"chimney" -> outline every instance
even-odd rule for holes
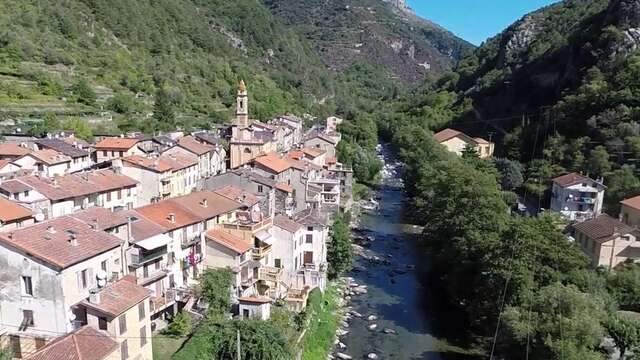
[[[47,232],[51,234],[55,234],[56,232],[53,226],[49,225],[47,228]]]
[[[207,206],[208,208],[208,202],[206,198],[203,198],[201,202],[201,206],[206,208]]]
[[[91,229],[96,230],[98,229],[98,219],[96,219],[98,218],[94,219],[90,222],[89,227],[90,225]]]
[[[168,216],[168,220],[173,223],[175,223],[175,213],[169,213]]]
[[[78,243],[76,235],[74,233],[70,233],[69,236],[68,242],[74,247],[78,245]]]
[[[101,299],[100,292],[101,292],[99,288],[98,290],[96,287],[96,289],[92,289],[89,291],[90,295],[89,298],[89,302],[92,304],[96,304],[96,305],[100,304]]]

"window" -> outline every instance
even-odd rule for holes
[[[258,191],[259,193],[263,193],[263,187],[262,185],[258,185]]]
[[[77,275],[77,284],[79,289],[85,289],[88,287],[89,283],[89,269],[85,269],[76,273]]]
[[[100,330],[108,330],[108,326],[107,319],[104,317],[99,317],[98,320],[98,325]]]
[[[107,157],[108,156],[107,151],[102,151],[103,155],[103,157]]]
[[[107,265],[107,260],[105,260],[101,262],[101,269],[106,272],[108,272]]]
[[[20,337],[16,335],[11,335],[9,336],[10,344],[10,348],[12,353],[15,358],[22,358],[21,346],[20,341]]]
[[[306,237],[305,242],[308,244],[312,244],[313,242],[313,235],[311,234],[307,234]]]
[[[129,198],[132,194],[132,190],[133,189],[129,188],[127,190],[127,195]]]
[[[276,268],[282,268],[282,266],[281,259],[274,259],[274,264]]]
[[[33,296],[33,293],[32,280],[31,276],[22,276],[23,288],[23,295]]]
[[[107,201],[111,201],[111,192],[107,192],[106,196],[107,194]]]
[[[124,340],[121,344],[121,359],[124,360],[128,359],[129,358],[128,349],[128,345],[127,340]]]
[[[43,338],[35,338],[35,345],[37,351],[46,345],[46,340]]]
[[[24,191],[24,196],[27,197],[29,196],[29,190],[25,190],[27,191]]]
[[[122,157],[123,155],[123,151],[119,151],[119,156]]]
[[[34,326],[34,314],[33,310],[23,310],[23,315],[22,328],[25,329],[30,326]]]
[[[306,229],[309,231],[313,231],[313,228],[314,227],[310,226]]]
[[[143,320],[145,317],[145,303],[143,300],[138,306],[139,316],[139,320]]]
[[[126,333],[127,329],[126,313],[125,313],[118,318],[119,324],[119,331],[120,335]]]
[[[140,328],[140,347],[144,347],[145,346],[147,342],[146,331],[146,326],[144,326]]]
[[[122,199],[122,190],[118,190],[117,193],[117,197],[119,200]]]

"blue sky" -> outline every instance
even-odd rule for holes
[[[465,40],[477,45],[488,38],[500,32],[512,23],[527,13],[558,1],[556,0],[407,0],[408,4],[415,10],[417,14],[446,28]]]

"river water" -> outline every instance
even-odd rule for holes
[[[406,196],[403,191],[399,164],[393,164],[393,159],[386,147],[381,152],[385,162],[386,175],[377,193],[380,209],[361,215],[359,227],[354,232],[354,236],[374,239],[365,243],[368,253],[386,260],[373,262],[360,256],[356,256],[353,270],[349,275],[357,284],[366,285],[368,293],[353,297],[350,305],[354,311],[362,314],[362,318],[354,318],[349,321],[348,333],[340,339],[346,348],[337,350],[356,359],[367,358],[368,354],[375,353],[379,359],[413,359],[444,360],[473,359],[445,340],[457,332],[446,323],[455,316],[435,305],[440,290],[432,289],[425,280],[428,269],[428,259],[423,255],[425,251],[403,223]],[[377,328],[371,331],[368,327],[372,324],[377,324]],[[366,319],[371,315],[377,316],[376,320]],[[390,328],[395,334],[384,333]]]

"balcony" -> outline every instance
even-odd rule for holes
[[[153,295],[150,299],[150,307],[151,313],[156,313],[163,310],[169,306],[173,305],[175,303],[176,291],[177,290],[171,289],[164,291],[164,294],[154,297]]]
[[[569,197],[565,200],[568,202],[580,203],[585,204],[595,204],[596,200],[596,198],[588,197]]]
[[[153,250],[143,250],[145,249],[134,247],[129,253],[129,265],[135,267],[139,267],[148,262],[161,258],[167,254],[167,246],[163,246]]]
[[[143,286],[153,283],[167,276],[168,273],[170,272],[167,265],[163,265],[160,269],[151,271],[142,275],[144,276],[137,279],[137,284]]]
[[[252,249],[252,253],[254,260],[260,260],[267,256],[271,251],[271,245],[265,245],[267,246],[257,247]]]
[[[183,236],[181,246],[182,244],[182,248],[186,248],[191,246],[197,243],[201,240],[201,233],[197,233],[186,237],[185,239]]]
[[[282,270],[281,268],[265,266],[266,267],[260,267],[259,270],[258,275],[258,279],[262,281],[267,281],[271,282],[276,283],[281,280],[280,279],[282,274]]]

